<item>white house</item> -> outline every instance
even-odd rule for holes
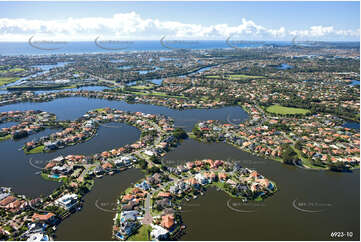
[[[69,210],[78,204],[78,196],[75,194],[67,194],[61,197],[56,200],[55,201],[55,205],[59,206],[67,210]]]
[[[198,183],[202,184],[206,184],[208,183],[208,179],[205,177],[200,173],[199,173],[195,175],[195,179],[199,182]]]
[[[148,150],[144,151],[145,154],[149,156],[153,156],[156,154],[154,152],[150,150]]]
[[[35,234],[30,234],[29,239],[28,237],[27,241],[49,241],[49,236],[45,234],[41,233],[33,233]]]
[[[151,238],[157,240],[167,240],[169,232],[169,231],[162,227],[158,225],[155,225],[151,224],[152,228],[151,234]]]

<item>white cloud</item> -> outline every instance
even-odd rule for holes
[[[130,40],[145,39],[159,40],[161,36],[167,35],[167,39],[195,39],[199,40],[214,39],[226,39],[231,35],[243,40],[290,40],[294,37],[307,39],[318,38],[345,39],[349,38],[358,39],[360,35],[360,30],[337,30],[330,26],[312,26],[307,29],[299,30],[287,30],[283,27],[276,29],[268,28],[257,24],[251,20],[242,19],[239,25],[231,26],[227,24],[206,25],[194,24],[189,24],[173,21],[161,21],[157,19],[146,19],[134,12],[127,13],[119,13],[107,18],[102,17],[76,18],[71,18],[60,20],[37,20],[20,18],[14,19],[4,18],[0,18],[0,41],[27,41],[32,35],[36,39],[67,40],[65,41],[78,40],[91,40],[100,35],[104,38],[111,39],[126,39]]]

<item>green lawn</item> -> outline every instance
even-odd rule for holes
[[[129,92],[129,93],[137,95],[152,96],[159,96],[173,98],[185,98],[185,96],[177,96],[169,95],[165,93],[161,92],[148,92],[150,93],[142,92]]]
[[[214,75],[210,76],[205,76],[208,78],[220,78],[220,76],[218,75]]]
[[[152,229],[150,225],[142,225],[137,232],[137,233],[129,237],[127,240],[134,241],[149,241],[151,240],[150,235],[150,233]]]
[[[92,110],[94,111],[101,112],[105,111],[105,108],[99,108],[97,109]]]
[[[30,154],[34,154],[43,152],[45,146],[44,145],[40,145],[42,146],[39,146],[31,150],[27,151],[25,151],[25,153]]]
[[[11,68],[13,69],[4,70],[0,70],[0,73],[5,73],[12,72],[12,73],[25,71],[25,69],[21,68]]]
[[[0,141],[3,141],[11,138],[11,136],[9,133],[8,135],[1,137],[0,136]]]
[[[318,170],[325,169],[327,169],[326,165],[325,167],[317,166],[313,165],[312,161],[311,160],[311,159],[306,158],[301,155],[301,151],[297,149],[296,149],[294,145],[291,145],[291,148],[297,153],[298,157],[298,158],[302,160],[302,164],[307,168],[318,169]]]
[[[268,112],[272,113],[285,115],[286,114],[306,114],[310,112],[309,110],[300,108],[296,108],[286,107],[276,104],[276,105],[269,106],[266,110]]]
[[[8,71],[13,72],[21,72],[26,70],[22,68],[21,68],[13,68]]]
[[[262,76],[254,76],[239,74],[234,74],[224,77],[227,78],[230,80],[243,80],[254,79],[265,78]],[[208,76],[205,77],[209,78],[221,78],[221,76],[217,75],[212,75]]]
[[[0,86],[7,84],[12,83],[18,80],[20,78],[14,77],[0,77]]]
[[[135,86],[131,86],[131,88],[136,89],[142,90],[146,89],[150,89],[154,88],[155,85],[137,85]]]
[[[254,79],[265,78],[262,76],[253,76],[247,75],[237,74],[233,74],[235,75],[231,75],[230,74],[229,79],[234,80],[241,80]]]

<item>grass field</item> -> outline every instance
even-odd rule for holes
[[[254,76],[239,74],[234,74],[232,75],[227,76],[225,77],[229,79],[230,80],[241,80],[256,79],[265,78],[262,76]],[[218,75],[213,75],[211,76],[207,76],[207,78],[216,78],[214,79],[218,78],[218,79],[222,77]]]
[[[39,146],[31,150],[27,151],[25,151],[25,153],[30,154],[34,154],[43,152],[45,147],[43,146],[45,145],[40,145],[42,146]]]
[[[20,78],[14,77],[0,77],[0,86],[15,82],[16,81]]]
[[[148,92],[150,93],[146,92],[127,92],[129,93],[137,95],[152,96],[159,96],[173,98],[185,98],[185,96],[177,96],[169,95],[165,93],[161,92]]]
[[[266,110],[267,110],[267,112],[284,115],[289,114],[306,114],[310,112],[309,110],[300,108],[296,108],[286,107],[276,104],[276,105],[269,106]]]
[[[137,85],[135,86],[131,86],[131,88],[141,90],[151,89],[154,88],[155,85]]]
[[[234,74],[236,75],[231,75],[230,74],[229,79],[234,80],[241,80],[254,79],[265,78],[262,76],[254,76],[244,75]]]
[[[26,70],[22,68],[21,68],[13,68],[8,71],[13,72],[21,72]]]
[[[0,137],[0,141],[3,141],[11,138],[11,136],[9,133],[8,135]]]
[[[13,69],[5,70],[0,70],[0,73],[6,73],[11,72],[15,73],[16,72],[21,72],[26,70],[22,68],[11,68]]]
[[[137,233],[129,237],[128,240],[133,241],[148,241],[150,240],[150,236],[149,235],[152,229],[150,225],[142,225],[137,232]]]

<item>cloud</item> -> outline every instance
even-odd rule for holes
[[[31,36],[35,36],[34,39],[41,39],[64,40],[68,41],[77,40],[92,40],[100,35],[104,38],[111,39],[119,39],[136,40],[145,39],[159,40],[161,36],[167,35],[167,39],[195,39],[199,40],[216,39],[222,40],[227,38],[232,35],[239,39],[246,40],[290,40],[294,37],[308,39],[316,38],[331,39],[359,39],[360,34],[360,30],[344,30],[336,29],[331,26],[312,26],[307,29],[299,30],[288,30],[283,27],[276,29],[269,28],[257,24],[251,20],[242,18],[239,25],[218,24],[205,26],[200,24],[190,24],[174,21],[161,21],[158,19],[144,18],[135,12],[119,13],[109,17],[70,18],[59,20],[42,20],[18,18],[11,19],[7,18],[0,18],[0,41],[27,41]]]
[[[301,38],[306,39],[318,39],[324,37],[332,38],[334,39],[336,38],[340,40],[355,39],[359,39],[360,37],[360,29],[354,30],[335,30],[333,26],[312,26],[308,29],[304,30],[300,30],[290,31],[290,35],[295,36],[297,36],[300,40]]]

